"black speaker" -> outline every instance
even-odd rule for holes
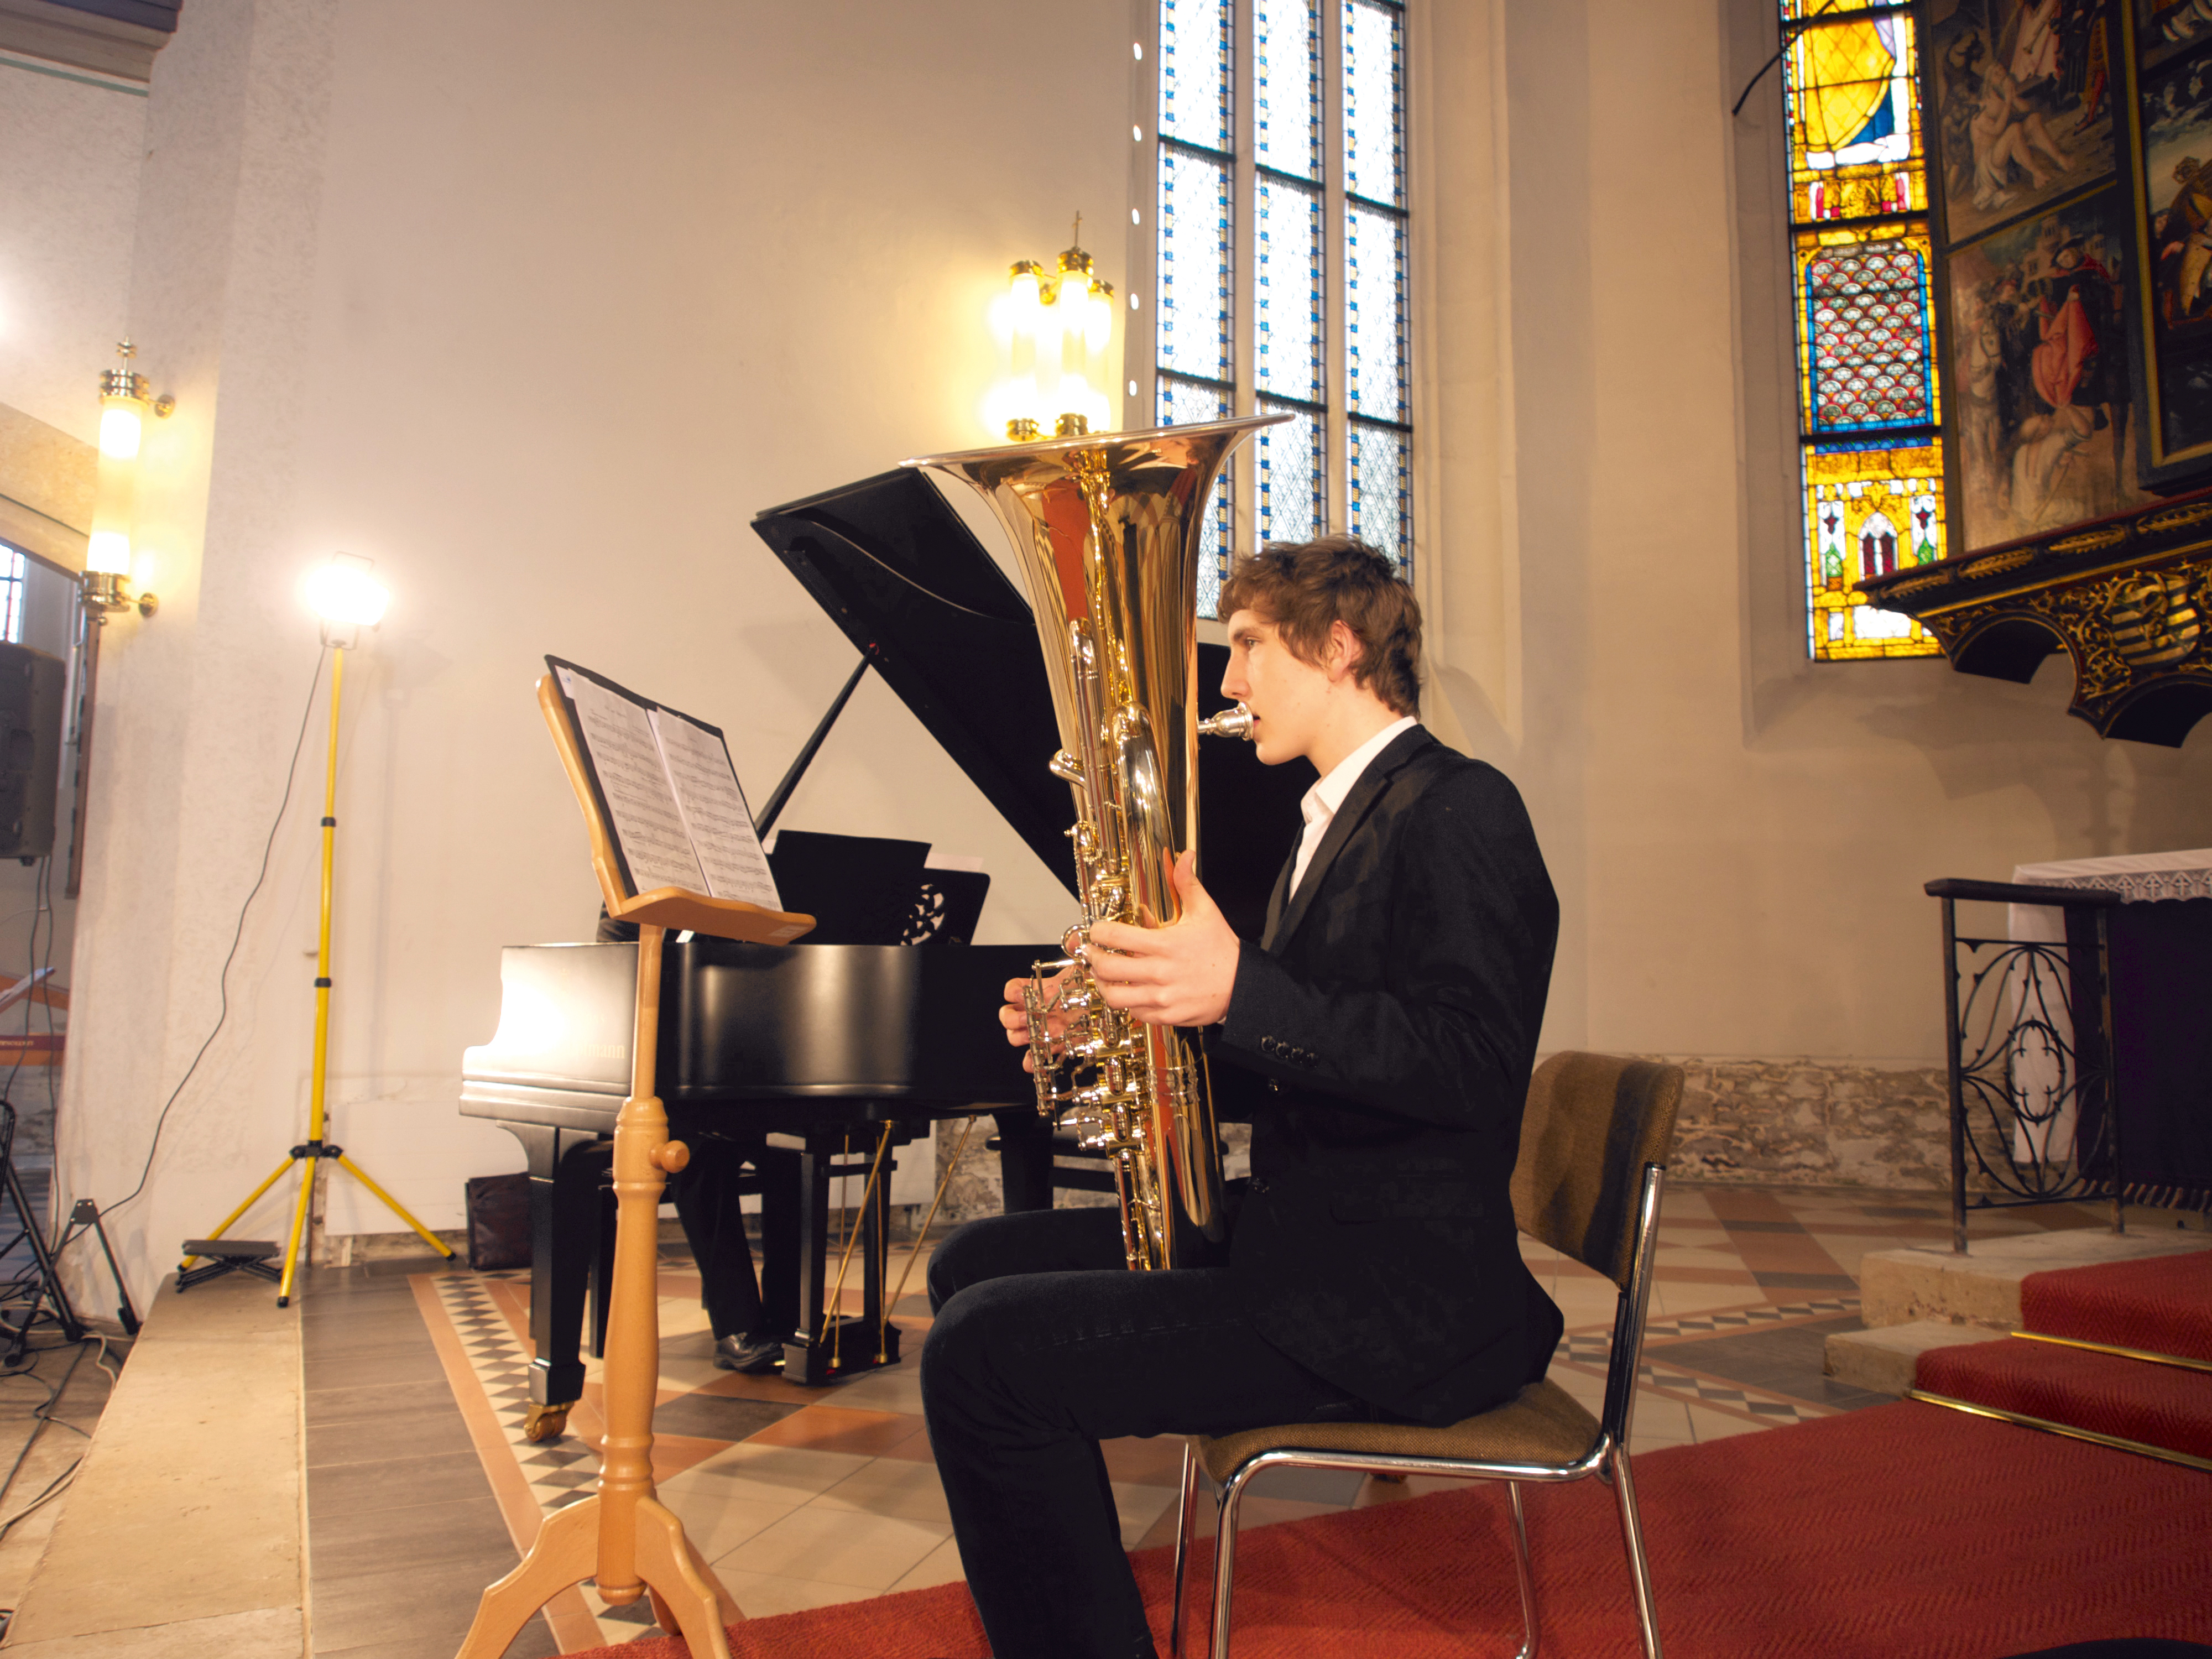
[[[55,841],[59,760],[62,744],[67,667],[62,659],[21,645],[0,641],[0,857],[36,858],[51,854]]]

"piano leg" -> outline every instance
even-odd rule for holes
[[[1018,1107],[998,1109],[992,1114],[999,1130],[1004,1212],[1007,1213],[1052,1209],[1053,1206],[1051,1125],[1032,1108]]]
[[[880,1125],[849,1133],[834,1130],[809,1132],[798,1149],[799,1321],[796,1333],[785,1349],[784,1378],[804,1385],[823,1383],[899,1359],[899,1332],[880,1325],[883,1242],[888,1234],[889,1192],[893,1159],[885,1152],[873,1200],[854,1220],[861,1236],[853,1242],[846,1282],[859,1275],[865,1310],[854,1317],[829,1304],[836,1285],[836,1257],[844,1249],[830,1203],[830,1182],[847,1175],[865,1181],[874,1162]]]
[[[531,1182],[532,1250],[531,1325],[535,1356],[530,1369],[530,1406],[526,1432],[532,1442],[556,1438],[564,1430],[568,1410],[580,1396],[586,1371],[579,1352],[591,1265],[599,1246],[600,1188],[611,1154],[611,1142],[588,1133],[510,1122],[501,1124],[519,1139],[527,1157]]]
[[[769,1148],[761,1152],[759,1168],[762,1188],[762,1248],[759,1262],[759,1284],[767,1328],[772,1332],[793,1334],[802,1328],[800,1282],[803,1191],[799,1158],[781,1149]]]

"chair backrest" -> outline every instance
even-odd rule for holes
[[[1522,1232],[1608,1276],[1625,1291],[1629,1285],[1643,1166],[1667,1164],[1685,1075],[1676,1066],[1571,1051],[1555,1054],[1539,1067],[1531,1079],[1510,1192],[1516,1222]]]

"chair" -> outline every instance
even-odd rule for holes
[[[1663,1182],[1684,1079],[1679,1066],[1566,1052],[1549,1059],[1532,1078],[1510,1193],[1521,1231],[1610,1277],[1620,1290],[1601,1414],[1597,1419],[1550,1379],[1526,1386],[1513,1401],[1448,1427],[1347,1423],[1267,1427],[1190,1440],[1186,1446],[1175,1562],[1170,1653],[1181,1655],[1184,1573],[1201,1467],[1214,1482],[1218,1510],[1211,1659],[1228,1659],[1235,1547],[1239,1504],[1254,1478],[1271,1468],[1320,1468],[1383,1475],[1421,1474],[1506,1480],[1525,1639],[1518,1659],[1535,1659],[1539,1624],[1523,1517],[1520,1483],[1560,1483],[1596,1475],[1613,1487],[1646,1656],[1659,1659],[1661,1649],[1627,1453]]]

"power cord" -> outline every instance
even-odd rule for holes
[[[33,1409],[33,1427],[3,1477],[0,1479],[0,1498],[4,1498],[45,1428],[52,1424],[88,1439],[92,1437],[82,1427],[53,1416],[88,1346],[98,1346],[95,1366],[113,1379],[116,1376],[106,1365],[106,1338],[93,1334],[73,1345],[76,1350],[58,1383],[50,1383],[27,1368],[4,1374],[8,1376],[29,1376],[46,1390],[47,1399]],[[27,1504],[0,1523],[0,1540],[3,1540],[15,1526],[62,1492],[83,1463],[82,1454],[74,1459]],[[52,1347],[33,1352],[55,1352]]]
[[[302,750],[329,647],[325,646],[319,653],[292,755],[289,763],[283,793],[265,842],[258,873],[240,910],[231,944],[219,976],[220,1005],[217,1020],[161,1111],[138,1182],[126,1196],[104,1207],[100,1213],[110,1215],[136,1200],[144,1191],[168,1115],[228,1018],[228,976],[242,939],[244,924],[252,904],[265,881],[276,838],[286,814],[294,788],[298,759]],[[74,1223],[57,1247],[57,1253],[81,1235],[88,1223]],[[5,1526],[0,1524],[0,1536],[4,1536]]]

